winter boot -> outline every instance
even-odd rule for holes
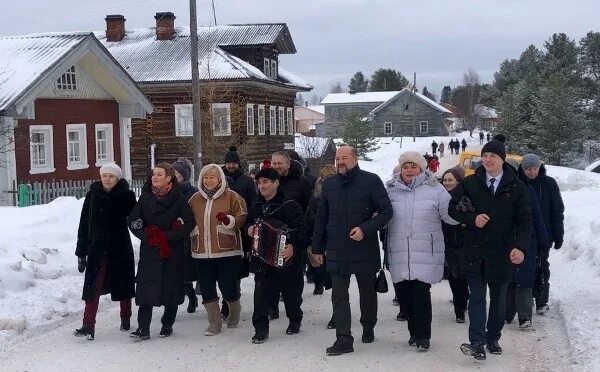
[[[417,345],[417,341],[412,335],[409,339],[408,344],[410,346],[416,347]]]
[[[138,329],[130,334],[130,338],[132,338],[138,340],[148,340],[150,337],[149,330],[138,328]]]
[[[188,294],[189,302],[188,300],[187,312],[190,313],[195,313],[195,312],[198,307],[198,299],[193,289],[194,288],[190,286],[191,290]]]
[[[519,320],[519,329],[525,331],[534,329],[532,327],[532,320],[528,320],[526,319],[524,320]]]
[[[499,341],[492,341],[487,343],[487,350],[492,354],[498,355],[502,354],[502,349],[498,342]]]
[[[268,312],[268,316],[269,320],[272,320],[279,319],[279,311],[278,307],[273,307],[269,306]]]
[[[464,314],[460,314],[456,315],[456,323],[463,324],[461,323],[465,323],[465,314],[463,313]]]
[[[352,343],[345,342],[339,339],[337,340],[336,340],[332,346],[327,348],[326,351],[326,355],[330,356],[334,356],[341,355],[347,353],[353,352],[354,351]]]
[[[89,340],[94,340],[95,330],[96,329],[92,326],[83,325],[81,328],[77,329],[73,332],[76,337],[86,337],[88,341]]]
[[[402,312],[399,312],[396,318],[397,321],[407,321],[407,314]]]
[[[463,344],[462,344],[460,348],[464,355],[471,356],[475,358],[477,360],[485,360],[486,358],[486,354],[484,346],[482,344],[474,343],[469,344],[465,343]]]
[[[254,336],[252,338],[252,343],[255,344],[261,344],[267,341],[269,337],[269,333],[268,330],[266,331],[256,331]]]
[[[327,325],[327,329],[335,329],[336,327],[335,317],[333,315],[332,317],[328,323]]]
[[[324,288],[322,284],[315,284],[315,289],[314,287],[313,295],[322,295],[324,292]]]
[[[417,346],[417,350],[420,352],[426,352],[429,350],[430,346],[430,340],[428,339],[420,339],[416,341]]]
[[[286,333],[287,335],[291,335],[298,334],[300,331],[301,323],[299,322],[290,322],[288,328],[286,329]]]
[[[237,328],[240,320],[241,309],[240,300],[238,299],[237,301],[231,302],[227,302],[229,309],[229,313],[227,319],[227,327],[230,328]]]
[[[205,333],[206,336],[212,336],[216,335],[220,333],[222,328],[222,322],[221,315],[219,309],[219,304],[217,300],[204,304],[207,314],[208,314],[209,326],[206,328]]]
[[[362,337],[361,339],[362,343],[372,343],[374,340],[374,332],[373,328],[364,328],[363,330]]]
[[[172,326],[163,325],[159,334],[159,337],[164,338],[171,336],[173,332],[173,330]]]
[[[536,308],[536,314],[540,315],[544,315],[549,311],[549,307],[546,303],[546,305],[542,305]]]
[[[120,328],[121,331],[129,331],[130,329],[130,319],[121,319],[121,323]]]

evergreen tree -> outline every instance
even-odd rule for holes
[[[542,77],[546,80],[555,75],[560,74],[566,79],[566,83],[572,86],[581,86],[580,74],[578,60],[579,49],[575,41],[568,38],[566,34],[565,33],[555,34],[548,40],[545,43],[546,52],[543,63]]]
[[[588,119],[591,132],[590,135],[596,138],[600,137],[600,33],[596,32],[589,32],[585,37],[580,40],[580,47],[579,62],[580,66],[579,71],[581,71],[584,84],[585,93],[584,94],[587,103],[586,110],[586,118]]]
[[[346,119],[346,121],[342,138],[345,143],[354,147],[357,151],[358,155],[361,160],[371,160],[368,156],[369,153],[378,149],[379,148],[377,139],[374,136],[374,127],[372,122],[368,120],[364,120],[362,115],[358,112],[352,112]]]
[[[444,86],[442,90],[440,99],[440,103],[450,103],[450,101],[452,90],[450,86],[446,85],[447,86]]]
[[[366,80],[362,72],[361,73],[360,71],[355,73],[353,77],[352,77],[348,86],[349,92],[366,92],[367,90],[368,84],[368,80]]]
[[[397,91],[401,90],[409,84],[409,80],[399,72],[393,69],[386,69],[380,68],[372,74],[369,86],[369,91]]]
[[[434,101],[436,101],[436,99],[435,94],[429,91],[425,85],[422,92],[422,93],[424,96]]]

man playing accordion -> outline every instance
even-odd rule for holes
[[[252,342],[257,344],[265,342],[269,336],[268,300],[276,282],[282,287],[282,295],[289,323],[286,334],[291,335],[297,334],[300,330],[303,314],[301,307],[304,282],[302,268],[302,252],[306,249],[307,239],[305,229],[305,223],[300,205],[296,201],[286,199],[279,187],[279,175],[273,168],[263,168],[255,176],[258,185],[259,193],[256,201],[250,206],[247,221],[247,234],[255,239],[255,243],[252,254],[251,269],[255,274],[254,309],[252,320],[255,332]],[[285,240],[281,252],[277,254],[282,234]],[[273,259],[274,252],[283,259],[283,264],[277,259]]]

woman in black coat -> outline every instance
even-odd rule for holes
[[[100,295],[110,293],[112,301],[120,301],[121,330],[130,330],[131,300],[135,293],[134,282],[134,259],[133,250],[126,219],[135,204],[135,195],[129,188],[127,181],[122,179],[122,171],[118,165],[111,163],[100,168],[101,181],[94,182],[86,196],[82,210],[78,232],[76,255],[78,259],[78,270],[85,273],[82,299],[86,302],[82,327],[74,332],[75,336],[86,337],[90,340],[94,339],[96,317]]]
[[[193,283],[197,281],[197,271],[191,256],[191,252],[190,239],[184,239],[185,266],[184,267],[184,285],[185,293],[188,298],[188,302],[187,313],[194,313],[198,306],[198,300]],[[177,181],[181,188],[181,192],[185,200],[189,201],[194,194],[198,192],[198,188],[192,185],[190,180],[191,176],[191,171],[190,162],[184,158],[180,158],[172,164]]]
[[[140,197],[128,219],[129,229],[141,240],[139,260],[136,281],[136,303],[139,307],[138,314],[138,329],[130,335],[133,339],[148,340],[153,306],[164,306],[160,336],[165,337],[171,336],[178,306],[184,302],[184,260],[185,239],[190,239],[189,235],[195,224],[193,213],[176,180],[172,166],[167,163],[160,163],[154,168],[152,178],[144,186]]]

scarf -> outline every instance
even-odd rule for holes
[[[160,189],[154,186],[152,186],[152,192],[156,198],[163,198],[172,190],[173,186],[173,184],[172,183],[168,183],[164,188]]]
[[[219,186],[218,186],[211,190],[206,189],[204,186],[205,185],[202,185],[202,189],[206,194],[208,199],[212,199],[215,194],[219,189]]]

